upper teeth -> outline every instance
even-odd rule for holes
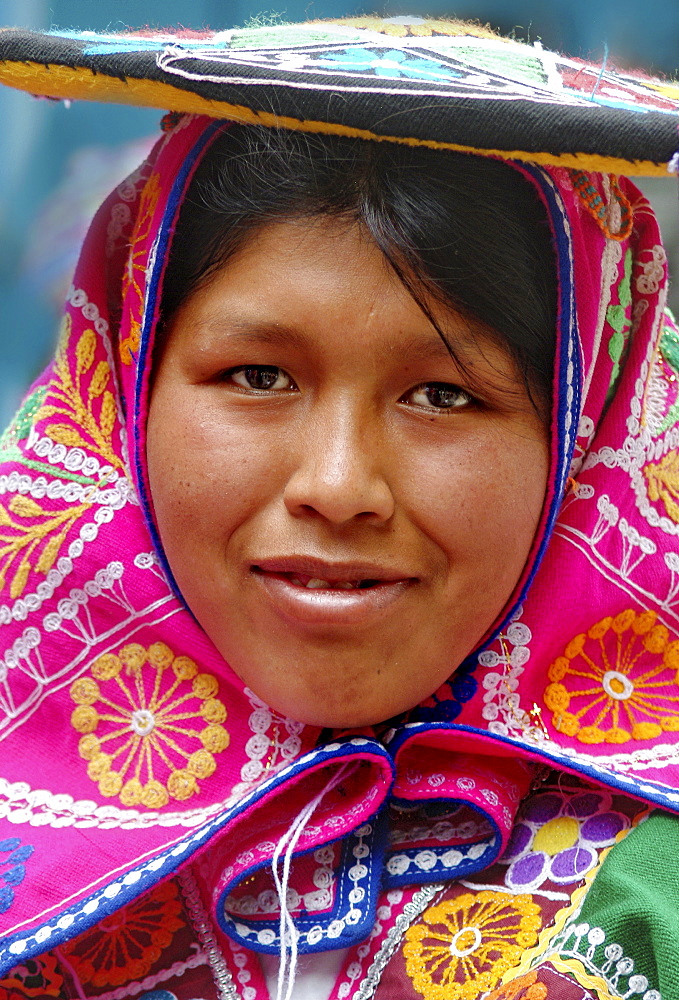
[[[311,578],[305,584],[299,577],[293,576],[291,581],[299,586],[307,587],[305,589],[353,589],[358,586],[358,582],[344,581],[335,581],[331,582],[317,578]]]

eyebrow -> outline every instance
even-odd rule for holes
[[[309,344],[309,338],[297,328],[274,322],[268,323],[262,320],[252,321],[242,318],[229,318],[227,331],[222,317],[215,316],[207,319],[197,327],[196,333],[205,333],[211,342],[213,338],[232,340],[240,340],[267,346],[292,346],[299,349],[306,349]],[[435,361],[445,359],[456,365],[455,357],[451,355],[445,342],[432,326],[431,336],[415,333],[400,337],[385,347],[392,353],[397,352],[405,357],[415,357],[419,359]],[[460,335],[450,339],[453,349],[459,346],[462,350],[478,349],[479,341],[483,342],[487,339],[474,334],[460,331]]]

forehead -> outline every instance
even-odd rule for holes
[[[194,349],[210,349],[225,339],[272,347],[338,349],[349,332],[361,334],[352,346],[365,355],[373,346],[389,356],[450,358],[449,344],[458,353],[497,349],[497,338],[480,323],[437,301],[420,281],[405,270],[404,282],[362,225],[341,219],[323,217],[276,222],[256,229],[219,271],[189,296],[170,323],[170,341],[191,343]]]

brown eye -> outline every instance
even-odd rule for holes
[[[430,409],[447,410],[460,408],[470,405],[473,401],[473,397],[467,392],[454,384],[439,382],[431,382],[419,385],[410,391],[403,399],[408,403]]]
[[[272,391],[289,389],[294,387],[292,380],[283,370],[275,366],[243,366],[243,367],[231,370],[228,374],[229,379],[243,388],[259,391]]]

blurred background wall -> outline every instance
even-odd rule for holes
[[[72,106],[36,99],[0,86],[0,117],[3,154],[0,158],[0,428],[7,423],[25,388],[49,356],[54,339],[61,302],[87,221],[104,195],[138,163],[158,130],[158,111],[77,102]],[[241,25],[258,15],[277,16],[286,21],[376,13],[386,17],[407,14],[472,18],[527,40],[541,39],[546,46],[600,62],[606,45],[613,63],[676,76],[679,65],[679,0],[402,0],[207,0],[0,0],[0,25],[37,29],[72,28],[114,31],[145,26],[221,29]],[[667,178],[642,183],[660,214],[678,275],[679,217],[675,180]]]

